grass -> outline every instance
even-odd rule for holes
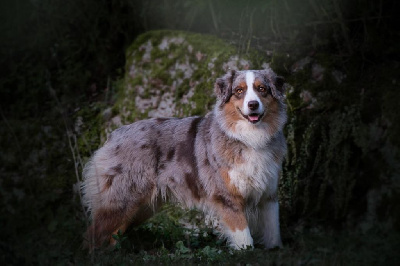
[[[287,227],[287,221],[282,220],[282,234],[284,246],[282,249],[268,250],[257,244],[253,250],[239,251],[230,250],[223,239],[214,234],[212,229],[204,225],[202,215],[194,210],[184,210],[174,205],[166,205],[161,212],[140,226],[128,229],[127,233],[114,235],[117,242],[116,247],[103,247],[90,254],[82,248],[83,233],[87,225],[78,198],[66,201],[64,196],[56,192],[47,192],[35,198],[26,195],[23,201],[18,201],[14,212],[4,219],[5,210],[1,209],[2,213],[1,226],[8,229],[1,232],[0,249],[0,262],[4,265],[153,265],[174,265],[178,264],[199,265],[207,264],[220,265],[372,265],[396,265],[400,258],[400,234],[396,232],[389,232],[375,228],[366,232],[358,231],[335,231],[320,227],[305,227],[300,223]]]
[[[179,208],[168,205],[162,212],[140,227],[130,229],[126,236],[120,235],[113,236],[117,241],[117,245],[113,248],[98,250],[95,254],[89,255],[83,254],[74,262],[78,264],[113,265],[122,265],[161,264],[172,265],[179,264],[256,265],[395,265],[400,258],[399,254],[393,251],[400,249],[399,234],[390,235],[375,230],[367,233],[357,232],[329,232],[315,229],[304,229],[296,228],[283,230],[284,240],[284,249],[266,250],[259,244],[252,250],[234,251],[227,248],[224,241],[213,234],[211,229],[201,225],[199,214],[195,211],[185,211]],[[191,222],[194,228],[190,229],[181,225],[190,223],[187,217],[193,217]]]

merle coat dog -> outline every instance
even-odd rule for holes
[[[212,111],[203,117],[173,118],[156,118],[140,121],[124,126],[112,132],[105,144],[93,156],[84,168],[83,198],[92,218],[91,224],[87,231],[87,240],[90,248],[98,247],[107,241],[113,243],[112,235],[120,230],[124,232],[130,224],[138,225],[154,214],[163,202],[168,201],[178,202],[189,208],[195,207],[218,219],[223,228],[223,234],[232,248],[238,249],[254,246],[253,238],[264,244],[266,248],[281,246],[277,189],[281,165],[286,152],[286,142],[282,131],[286,120],[286,107],[284,101],[283,79],[279,77],[270,69],[263,70],[231,71],[221,78],[217,79],[215,84],[216,104]]]

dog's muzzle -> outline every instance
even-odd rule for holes
[[[265,113],[266,112],[261,113],[253,112],[248,115],[244,115],[240,108],[237,108],[240,114],[249,122],[253,124],[255,124],[259,122],[263,117]]]

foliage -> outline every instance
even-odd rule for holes
[[[344,79],[337,79],[337,69],[347,69],[348,65],[332,60],[330,56],[320,54],[312,57],[303,69],[294,71],[293,66],[299,63],[289,63],[281,58],[273,61],[273,66],[285,72],[281,66],[287,64],[292,64],[288,81],[291,85],[287,98],[289,117],[286,133],[289,149],[280,187],[285,214],[292,218],[299,217],[304,221],[320,221],[325,224],[339,228],[355,226],[362,221],[363,228],[370,228],[375,221],[383,221],[382,212],[378,212],[379,205],[387,210],[396,205],[393,200],[393,205],[382,201],[386,196],[395,198],[398,192],[398,166],[395,162],[396,138],[390,137],[388,129],[385,124],[386,119],[380,111],[385,104],[382,96],[394,89],[395,84],[388,84],[376,90],[371,85],[370,77],[355,81],[355,73],[349,72]],[[314,69],[320,62],[324,63],[322,79],[316,79]],[[393,79],[393,74],[391,70],[386,75],[388,80]],[[376,75],[371,68],[369,75]],[[388,155],[387,149],[394,151]],[[391,215],[385,211],[385,215]],[[369,88],[366,92],[364,88]]]

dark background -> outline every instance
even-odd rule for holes
[[[362,76],[364,70],[374,65],[397,62],[398,58],[399,20],[397,14],[399,5],[396,1],[350,0],[352,1],[330,0],[317,1],[313,0],[257,1],[163,1],[159,0],[141,1],[136,0],[94,1],[59,1],[55,0],[31,1],[1,1],[1,102],[4,115],[13,117],[40,116],[50,108],[47,97],[49,92],[41,85],[50,80],[54,83],[54,88],[62,94],[86,102],[94,83],[98,88],[105,87],[108,77],[115,77],[124,66],[125,49],[140,33],[153,29],[176,29],[215,34],[229,40],[238,45],[239,50],[246,52],[250,47],[273,50],[277,47],[284,47],[290,51],[307,54],[317,50],[333,54],[345,61],[354,60],[359,63],[353,67],[360,71],[360,79],[369,78]]]

